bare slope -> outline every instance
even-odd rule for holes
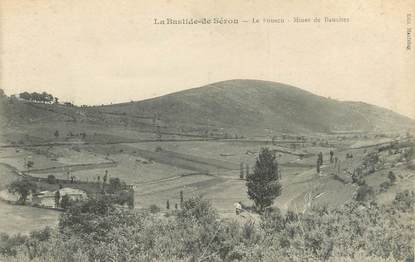
[[[375,106],[357,102],[343,102],[318,96],[311,93],[295,87],[279,83],[255,80],[229,80],[171,94],[138,102],[101,107],[104,111],[124,114],[151,115],[159,112],[161,120],[165,123],[173,125],[199,125],[220,128],[237,128],[247,132],[261,132],[265,129],[286,132],[322,132],[345,131],[365,131],[384,130],[408,128],[414,125],[413,120],[388,110]]]

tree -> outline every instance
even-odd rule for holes
[[[363,181],[361,185],[359,187],[355,195],[355,200],[360,202],[367,201],[371,199],[372,199],[374,193],[373,188],[367,185],[365,181]]]
[[[105,174],[103,178],[103,184],[106,184],[108,177],[108,170],[105,170]]]
[[[66,210],[70,207],[71,203],[71,201],[68,195],[63,195],[60,203],[61,208],[62,208]]]
[[[34,101],[38,102],[42,101],[41,94],[36,92],[33,92],[31,95],[31,100]]]
[[[52,175],[48,175],[47,179],[47,183],[51,184],[55,184],[56,182],[56,177],[55,176],[51,174]]]
[[[30,160],[28,160],[26,164],[27,168],[30,168],[34,166],[34,162]]]
[[[118,178],[111,178],[109,181],[110,186],[110,190],[111,192],[115,192],[121,188],[121,180]]]
[[[183,192],[181,189],[180,194],[180,205],[181,207],[184,201]]]
[[[320,168],[323,163],[323,155],[321,151],[318,155],[316,166],[318,175],[320,172]]]
[[[316,170],[319,175],[320,171],[320,160],[318,157],[316,165]]]
[[[42,103],[43,102],[44,103],[48,101],[48,94],[46,92],[42,92],[40,95],[40,99]]]
[[[243,179],[244,177],[244,165],[242,161],[240,164],[240,179]]]
[[[21,99],[28,100],[28,101],[31,100],[31,94],[27,92],[23,92],[19,94],[19,96]]]
[[[19,198],[18,202],[25,204],[28,197],[30,193],[35,193],[37,189],[37,185],[27,179],[22,179],[24,180],[17,180],[11,183],[8,187],[8,191],[11,193],[16,194],[16,192],[19,196]]]
[[[128,192],[129,194],[129,195],[128,199],[127,204],[130,209],[134,209],[134,201],[135,203],[134,199],[135,201],[134,193],[134,189],[132,188],[130,188]]]
[[[150,204],[149,211],[154,214],[160,212],[160,208],[155,204],[152,204],[151,206]]]
[[[276,160],[275,154],[267,148],[263,148],[259,154],[252,174],[246,174],[246,181],[247,191],[249,198],[253,200],[256,207],[261,212],[267,207],[271,206],[276,198],[281,194],[282,190],[279,180],[278,168],[278,164]]]
[[[199,196],[192,197],[183,202],[182,209],[177,216],[179,221],[188,223],[190,221],[196,221],[203,224],[207,224],[214,225],[218,215],[216,211],[212,206],[211,202],[203,198],[199,194]]]
[[[56,208],[60,206],[60,192],[58,189],[55,193],[55,206]]]
[[[54,97],[52,95],[45,92],[43,92],[42,95],[42,99],[44,103],[52,103],[54,101]]]
[[[321,152],[319,152],[318,156],[320,163],[321,166],[323,163],[323,153]]]
[[[170,209],[170,204],[168,199],[166,202],[166,209]]]
[[[161,129],[159,125],[157,125],[156,130],[156,135],[158,140],[160,141],[162,137]]]
[[[390,184],[393,184],[396,180],[396,176],[393,171],[389,171],[388,175],[389,181],[390,179]]]

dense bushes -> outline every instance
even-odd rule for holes
[[[39,231],[34,231],[28,236],[19,234],[12,236],[5,234],[0,234],[0,254],[9,258],[17,256],[19,253],[23,253],[25,255],[30,259],[37,257],[43,256],[48,248],[49,247],[44,245],[44,243],[51,239],[52,230],[48,227],[44,229]],[[0,261],[4,261],[1,258]]]
[[[10,236],[6,234],[2,233],[1,235],[0,233],[0,253],[1,255],[10,256],[16,256],[18,251],[18,248],[24,245],[24,244],[27,239],[27,237],[19,234],[18,235]]]
[[[60,219],[59,230],[25,237],[17,236],[5,241],[6,237],[2,236],[0,251],[11,262],[14,256],[26,262],[31,258],[35,261],[184,261],[354,261],[381,261],[385,258],[389,261],[413,259],[413,250],[414,238],[412,234],[414,227],[409,221],[413,220],[413,212],[415,197],[414,192],[404,192],[397,195],[392,206],[379,206],[373,203],[351,201],[340,208],[330,209],[323,207],[313,208],[305,213],[281,212],[277,210],[263,215],[260,223],[248,220],[244,222],[227,221],[221,219],[208,201],[198,197],[184,201],[181,210],[172,212],[170,216],[164,216],[160,213],[153,214],[146,211],[134,211],[115,208],[104,200],[93,200],[71,207]]]
[[[413,213],[415,208],[415,193],[412,191],[405,190],[404,192],[400,192],[396,194],[393,204],[394,208],[398,210],[399,211],[406,213],[406,212]]]
[[[277,250],[283,257],[304,257],[315,258],[319,260],[325,260],[331,257],[353,257],[358,250],[364,250],[367,255],[386,258],[391,255],[400,260],[414,256],[411,249],[412,237],[410,233],[414,226],[404,226],[391,214],[391,210],[374,204],[364,204],[356,202],[350,202],[341,209],[329,210],[325,208],[315,208],[306,214],[297,214],[289,213],[285,215],[275,213],[267,217],[261,225],[267,235],[272,236],[270,247]]]

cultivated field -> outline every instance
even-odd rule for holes
[[[117,177],[135,187],[135,208],[147,208],[151,205],[157,205],[164,211],[167,199],[173,209],[180,202],[179,194],[182,190],[185,198],[200,194],[211,201],[224,218],[235,218],[233,203],[240,201],[245,205],[252,205],[246,194],[245,181],[239,178],[241,162],[248,166],[251,173],[261,147],[268,147],[275,152],[281,169],[283,192],[274,205],[283,210],[301,211],[312,205],[322,205],[337,206],[351,199],[358,188],[355,184],[345,182],[333,175],[335,169],[328,163],[329,151],[333,150],[340,161],[341,168],[345,173],[359,164],[366,153],[371,150],[370,145],[385,142],[374,140],[369,144],[365,143],[364,148],[357,147],[358,141],[348,141],[353,147],[348,147],[343,144],[341,148],[305,144],[293,148],[285,143],[276,143],[244,140],[186,141],[128,141],[131,137],[118,137],[119,143],[104,143],[90,140],[86,143],[78,143],[70,146],[57,144],[45,146],[21,147],[11,147],[1,148],[0,159],[2,164],[8,166],[7,171],[13,168],[18,172],[39,177],[46,177],[51,174],[60,179],[67,179],[72,176],[81,181],[95,182],[107,172],[110,177]],[[22,206],[12,206],[2,203],[0,220],[5,221],[12,216],[14,225],[3,222],[1,231],[28,231],[42,225],[53,225],[58,217],[57,212]],[[376,173],[366,181],[375,187],[387,180],[385,174]],[[323,152],[325,163],[322,168],[322,172],[318,175],[315,169],[316,156],[317,152]],[[3,187],[13,178],[2,172]],[[28,168],[24,165],[29,159],[34,162],[34,167]],[[344,158],[347,153],[354,154],[353,160]],[[408,179],[413,179],[412,173],[401,175]],[[379,196],[385,200],[389,196],[385,193]]]
[[[66,107],[62,105],[45,105],[26,103],[9,105],[14,117],[4,122],[0,139],[0,176],[1,190],[5,190],[8,183],[22,175],[44,178],[52,175],[59,179],[69,179],[73,177],[75,181],[90,182],[100,182],[107,173],[110,179],[116,177],[134,187],[135,208],[147,208],[152,205],[160,206],[162,212],[166,211],[166,200],[170,201],[171,209],[180,201],[180,190],[186,198],[200,194],[211,201],[222,217],[235,219],[234,203],[240,201],[247,206],[253,205],[246,195],[245,180],[240,178],[241,164],[245,177],[247,171],[252,173],[260,148],[267,147],[275,153],[281,174],[282,194],[276,200],[274,206],[284,210],[302,211],[312,205],[338,206],[354,198],[359,186],[351,181],[351,174],[365,162],[366,156],[400,137],[392,134],[379,136],[375,133],[365,132],[334,133],[330,134],[308,132],[289,135],[264,128],[269,134],[260,133],[242,137],[230,129],[196,126],[192,128],[154,118],[153,114],[145,114],[145,110],[127,111],[123,105],[119,108],[103,107]],[[414,173],[399,165],[403,163],[400,153],[396,154],[385,151],[379,154],[383,166],[365,179],[367,184],[375,189],[377,198],[385,202],[390,201],[395,192],[410,188],[415,179]],[[29,207],[9,205],[0,201],[0,231],[26,232],[44,225],[54,225],[59,214],[54,211]],[[380,192],[381,184],[388,180],[387,174],[390,170],[397,174],[396,183],[390,186],[389,190]],[[317,155],[321,152],[324,160],[319,175],[316,170]],[[329,162],[331,150],[338,161],[335,165]],[[28,161],[33,163],[29,168]]]

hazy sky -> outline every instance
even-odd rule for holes
[[[363,1],[255,1],[251,0],[203,1],[81,0],[1,0],[0,29],[1,65],[0,86],[9,94],[25,91],[47,91],[66,101],[73,101],[78,104],[96,104],[143,99],[194,87],[218,81],[237,78],[270,80],[294,85],[320,95],[343,100],[358,100],[386,107],[415,118],[415,63],[414,50],[406,50],[407,13],[414,13],[415,4],[413,0]],[[203,18],[224,17],[250,21],[254,18],[282,18],[292,21],[285,24],[244,23],[228,25],[154,25],[154,18],[160,19],[169,18]],[[296,17],[349,17],[349,23],[293,24],[292,19]]]

